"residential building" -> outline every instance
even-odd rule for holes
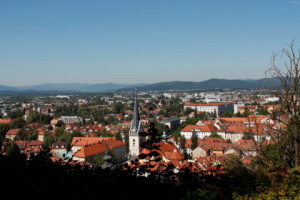
[[[83,123],[83,119],[82,117],[74,116],[61,116],[59,120],[61,120],[63,123],[68,124],[72,122],[74,122]]]
[[[168,119],[164,119],[159,122],[163,124],[166,126],[168,126],[168,128],[172,131],[176,130],[180,125],[180,118],[166,118]]]
[[[197,111],[198,112],[203,112],[207,113],[216,114],[216,117],[220,117],[218,116],[224,111],[233,111],[234,107],[234,102],[221,102],[219,103],[210,103],[206,104],[202,103],[186,104],[184,106],[184,110],[188,109],[189,108]]]
[[[213,133],[215,132],[215,133],[217,132],[217,128],[212,124],[206,124],[202,125],[188,125],[184,128],[181,130],[180,134],[184,136],[186,139],[190,139],[191,138],[193,134],[197,134],[197,136],[199,139],[203,139],[204,137],[209,136]]]
[[[12,129],[8,130],[5,136],[5,139],[14,140],[14,139],[20,130],[21,129]]]
[[[104,155],[105,152],[107,147],[108,147],[109,152],[110,150],[117,160],[117,162],[124,162],[126,159],[126,143],[123,142],[118,140],[106,140],[108,141],[99,142],[86,145],[82,147],[75,153],[74,152],[73,160],[76,161],[84,162],[88,162],[92,163],[95,156],[100,155],[98,156]]]

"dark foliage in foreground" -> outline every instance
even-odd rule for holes
[[[274,180],[262,173],[253,173],[249,171],[241,166],[232,167],[227,173],[220,175],[208,175],[184,171],[175,177],[171,168],[160,174],[153,172],[147,178],[142,176],[137,176],[137,173],[144,173],[143,168],[138,172],[134,169],[121,170],[119,167],[113,170],[103,170],[99,168],[91,168],[87,166],[64,164],[61,162],[51,162],[50,155],[47,151],[43,151],[37,156],[32,155],[28,160],[25,155],[19,154],[15,154],[8,156],[0,155],[0,169],[1,191],[11,194],[14,197],[47,198],[85,198],[96,197],[100,199],[232,199],[236,197],[243,200],[245,195],[249,195],[256,196],[263,192],[268,196],[268,189],[277,184],[281,186],[277,174]],[[299,173],[294,178],[294,183],[299,183]],[[271,182],[275,180],[275,184]],[[287,184],[291,184],[290,180]]]

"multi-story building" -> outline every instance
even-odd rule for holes
[[[184,110],[188,109],[189,108],[197,111],[198,112],[213,113],[211,114],[215,113],[217,118],[223,111],[233,111],[234,107],[234,102],[221,102],[219,103],[212,103],[206,104],[202,103],[186,104],[184,106]]]
[[[82,117],[74,116],[60,116],[62,117],[58,120],[61,120],[63,123],[68,124],[72,122],[76,122],[81,123],[83,122],[83,118]]]
[[[172,131],[176,130],[180,125],[180,118],[168,118],[163,120],[159,123],[165,124],[163,125],[168,126],[168,128]]]

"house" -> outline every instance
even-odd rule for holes
[[[214,114],[215,113],[217,118],[223,111],[233,111],[234,107],[234,102],[222,102],[218,103],[209,103],[207,104],[201,103],[185,104],[184,106],[184,110],[188,109],[189,108],[198,112],[202,112]]]
[[[176,130],[180,125],[180,118],[166,118],[168,119],[164,119],[159,122],[163,124],[166,126],[168,126],[168,128],[172,131]]]
[[[11,129],[9,130],[8,130],[5,136],[5,139],[14,140],[14,139],[18,133],[19,133],[20,129]]]
[[[42,147],[44,143],[41,141],[36,141],[38,140],[34,141],[31,141],[30,144],[29,142],[27,146],[32,147],[37,147],[42,148]]]
[[[282,105],[262,105],[262,108],[267,110],[267,112],[271,114],[275,111],[276,111],[280,110],[281,106]]]
[[[235,123],[228,126],[227,127],[224,131],[225,132],[219,132],[219,136],[220,135],[226,140],[230,140],[232,142],[236,142],[242,139],[245,132],[249,130],[249,127],[246,126],[242,124],[238,123]]]
[[[233,145],[229,147],[224,153],[225,155],[230,154],[243,155],[243,153],[242,149],[237,146]]]
[[[68,143],[66,142],[56,142],[52,144],[51,149],[51,153],[55,153],[54,154],[61,152],[66,152],[67,150]]]
[[[233,144],[234,147],[232,148],[238,148],[238,149],[233,149],[232,152],[233,150],[236,151],[237,153],[241,153],[241,155],[246,156],[256,156],[257,154],[257,148],[254,141],[252,140],[241,140]],[[239,149],[240,149],[240,151],[238,150]],[[225,152],[228,153],[230,152]]]
[[[76,152],[82,147],[90,144],[96,144],[94,143],[102,142],[110,140],[114,140],[114,138],[110,137],[73,137],[71,144],[71,151],[75,153]]]
[[[212,124],[207,124],[209,125],[204,124],[202,125],[188,125],[184,128],[181,130],[180,134],[184,136],[186,139],[190,139],[191,138],[193,134],[197,134],[198,138],[201,139],[202,139],[207,136],[210,136],[212,133],[217,131],[217,128]]]
[[[226,143],[227,141],[222,138],[221,138],[206,137],[202,139],[198,139],[197,142],[197,146],[199,146],[203,144],[212,143]],[[193,151],[191,147],[192,147],[192,143],[191,139],[186,139],[186,146],[185,144],[186,152],[187,154],[192,155],[192,151]]]
[[[25,153],[28,154],[32,154],[36,155],[40,153],[43,148],[42,149],[43,143],[44,142],[38,141],[30,141],[32,142],[28,143],[27,147],[25,149]]]
[[[38,136],[37,140],[43,142],[44,141],[44,137],[45,133],[42,129],[37,129],[37,132]]]
[[[192,154],[193,158],[197,158],[202,157],[215,155],[218,156],[222,156],[227,149],[232,145],[227,143],[221,142],[213,142],[211,143],[203,143],[201,144],[192,151]]]
[[[254,137],[255,141],[260,142],[266,141],[270,141],[276,134],[279,134],[279,130],[277,130],[275,126],[271,124],[259,124],[257,125],[249,128],[248,132],[252,133],[253,137]]]
[[[37,123],[32,123],[27,125],[28,128],[37,129],[42,127],[44,125]]]
[[[73,159],[74,161],[87,162],[93,162],[93,159],[98,155],[104,155],[107,147],[110,152],[116,157],[117,162],[124,162],[126,159],[126,143],[122,142],[123,141],[116,140],[112,139],[114,140],[105,140],[101,142],[99,141],[95,143],[87,144],[79,149],[78,151],[74,153]]]
[[[152,149],[151,147],[150,150],[145,148],[140,152],[139,156],[138,156],[141,162],[148,162],[151,160],[156,160],[156,158],[154,159],[148,156],[150,153],[153,157],[155,154],[158,159],[159,157],[161,161],[166,163],[169,162],[180,162],[184,160],[184,157],[180,151],[181,150],[174,145],[163,141],[162,141],[152,145]]]
[[[68,124],[72,122],[84,123],[83,122],[83,118],[78,116],[61,116],[59,120],[66,124]]]
[[[273,121],[269,115],[249,115],[248,118],[249,124],[250,122],[252,126],[258,124],[275,124],[274,119]]]
[[[243,114],[247,111],[251,112],[249,113],[254,113],[258,107],[259,106],[253,105],[247,105],[245,106],[241,106],[239,111],[241,115],[242,114]]]

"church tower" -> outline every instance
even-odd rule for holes
[[[141,125],[139,113],[137,98],[136,94],[135,96],[134,108],[134,112],[133,117],[129,133],[129,156],[132,158],[137,158],[140,152],[140,138],[139,134],[141,131]]]

